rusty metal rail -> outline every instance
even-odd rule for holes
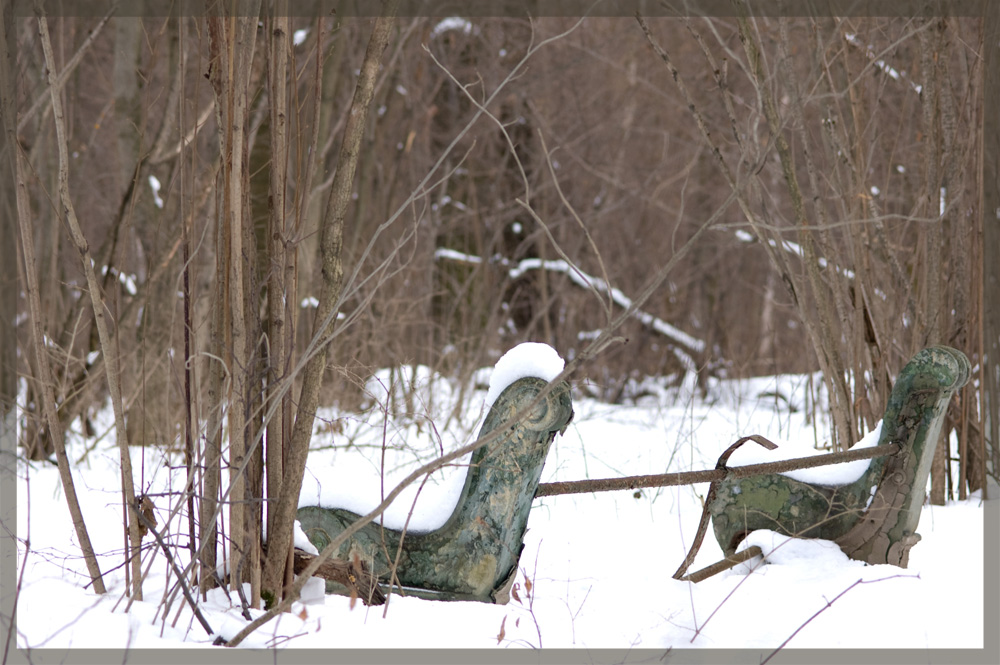
[[[593,479],[539,484],[534,498],[559,495],[670,486],[719,481],[729,478],[742,478],[770,473],[776,473],[893,455],[901,448],[895,443],[773,462],[696,471],[602,479]]]

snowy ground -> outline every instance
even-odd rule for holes
[[[979,496],[942,507],[924,506],[919,529],[923,538],[911,552],[909,569],[865,565],[849,560],[826,541],[787,541],[750,574],[729,571],[695,585],[671,579],[695,533],[707,485],[549,497],[534,501],[519,575],[522,602],[499,606],[467,602],[440,602],[392,596],[386,608],[349,607],[348,598],[329,595],[266,624],[240,646],[290,650],[278,660],[294,659],[295,649],[433,647],[489,649],[574,648],[586,660],[600,661],[593,649],[630,650],[629,660],[657,662],[670,649],[675,662],[691,660],[691,649],[751,649],[740,662],[758,663],[787,640],[787,649],[982,649],[984,644],[984,508]],[[24,574],[17,609],[17,645],[29,659],[35,649],[210,649],[211,640],[178,593],[164,556],[146,551],[144,597],[125,611],[119,471],[112,430],[96,444],[73,437],[70,452],[78,493],[109,592],[101,598],[91,593],[54,464],[18,464],[18,574]],[[826,428],[807,423],[807,377],[792,376],[714,383],[703,398],[649,380],[629,392],[638,396],[626,405],[609,405],[575,395],[575,420],[551,448],[541,482],[712,468],[718,455],[739,436],[760,433],[787,450],[809,455]],[[485,389],[474,393],[467,409],[452,413],[458,390],[441,380],[429,391],[427,373],[420,369],[408,404],[399,380],[385,371],[372,382],[372,409],[358,415],[327,411],[318,425],[301,503],[320,500],[365,509],[385,492],[420,463],[465,442],[480,418]],[[150,448],[132,452],[138,487],[155,497],[158,523],[181,543],[187,520],[168,516],[175,499],[165,493],[183,482],[183,463]],[[459,466],[435,474],[419,494],[412,527],[432,525],[449,511],[465,471]],[[230,638],[244,626],[237,597],[216,589],[201,608],[214,631]],[[691,571],[721,559],[721,552],[710,532]],[[387,525],[405,518],[416,492],[409,492],[387,518]],[[755,534],[765,553],[783,540]],[[399,399],[387,400],[381,386],[391,381]],[[382,438],[391,446],[382,469]]]

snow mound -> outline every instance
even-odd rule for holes
[[[301,527],[301,524],[299,520],[294,520],[293,531],[294,546],[310,554],[316,555],[320,554],[318,550],[308,538]]]
[[[489,409],[505,388],[520,378],[535,377],[550,381],[560,374],[566,365],[563,359],[549,344],[539,343],[522,343],[509,350],[498,360],[490,377],[489,387],[485,401],[486,408]]]
[[[823,539],[797,538],[769,530],[755,530],[746,536],[737,548],[737,553],[756,545],[762,550],[763,556],[757,556],[739,564],[732,569],[735,573],[745,575],[758,568],[763,564],[796,566],[807,565],[818,570],[831,569],[851,564],[851,561],[835,542]]]

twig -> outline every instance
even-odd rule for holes
[[[533,591],[536,587],[534,582],[527,577],[526,571],[522,571],[525,578],[525,591],[529,601],[529,611],[536,629],[536,633],[539,639],[538,648],[543,649],[541,629],[533,607],[535,598]],[[538,556],[541,543],[539,543],[539,549],[536,549],[536,554],[533,572],[534,579],[537,580],[537,570]]]
[[[85,54],[110,18],[115,14],[118,8],[118,3],[114,1],[108,11],[89,32],[87,37],[58,75],[57,82],[59,88],[61,88],[80,62]],[[28,109],[18,117],[17,131],[23,130],[29,120],[42,106],[51,101],[51,96],[47,90],[39,95]]]
[[[852,589],[859,585],[881,582],[891,579],[902,577],[920,579],[920,574],[915,575],[894,575],[887,577],[874,580],[867,580],[859,579],[847,587],[831,600],[827,601],[825,605],[816,612],[797,628],[793,632],[788,638],[765,658],[761,661],[760,665],[764,665],[769,661],[783,648],[804,628],[814,619],[829,608],[839,599]]]
[[[524,183],[525,190],[524,199],[517,199],[517,203],[526,209],[545,232],[556,250],[569,267],[575,271],[580,272],[575,265],[555,240],[547,226],[530,205],[530,185],[522,163],[505,125],[469,92],[468,86],[462,85],[448,69],[441,64],[425,44],[424,49],[435,63],[480,111],[495,123],[507,143],[511,155]],[[542,132],[538,129],[538,135],[542,144],[542,148],[558,197],[577,223],[594,252],[599,264],[605,285],[611,283],[599,251],[588,230],[562,191],[552,165],[551,152],[547,149]],[[582,287],[591,289],[597,297],[605,312],[607,319],[611,318],[611,293],[606,287],[604,291],[608,294],[608,303],[604,302],[598,289],[594,285],[595,280],[584,277]]]
[[[152,522],[143,514],[139,507],[135,505],[135,512],[139,521],[154,537],[164,553],[174,573],[177,577],[183,593],[199,622],[211,637],[215,634],[192,597],[190,590],[182,573],[179,569],[169,549]],[[226,644],[224,638],[218,636],[213,644],[218,645]]]
[[[16,195],[17,223],[20,231],[23,264],[24,290],[29,312],[32,353],[35,357],[41,394],[42,408],[56,454],[60,477],[68,507],[84,558],[96,592],[103,595],[105,589],[99,565],[92,547],[77,496],[65,447],[65,434],[57,412],[50,361],[44,346],[45,333],[43,325],[31,219],[31,207],[26,184],[28,164],[16,136],[13,120],[16,116],[13,96],[12,73],[7,65],[11,62],[5,41],[0,58],[0,115],[4,116],[7,142],[12,152],[13,168],[17,178]],[[4,16],[0,21],[0,29],[7,30]]]
[[[394,583],[402,590],[402,585],[399,580],[397,575],[398,571],[398,566],[402,557],[403,545],[408,527],[414,511],[416,503],[426,483],[431,478],[429,473],[423,479],[415,495],[410,509],[400,534],[397,551],[389,572],[389,584],[390,598]],[[382,615],[384,619],[387,615],[388,605],[388,601]],[[386,551],[386,558],[388,562],[388,554]],[[379,519],[384,519],[384,514]],[[383,536],[384,539],[384,530],[382,530]]]
[[[30,550],[30,542],[27,538],[24,540],[25,548],[24,557],[22,564],[12,605],[11,615],[9,618],[9,628],[5,642],[2,662],[7,664],[7,659],[12,636],[15,631],[18,600],[22,590],[23,580],[27,566],[27,561]]]
[[[708,573],[702,579],[732,567],[743,560],[748,560],[759,554],[763,556],[762,550],[757,546],[750,546],[743,552],[737,553],[723,561],[712,565],[694,573],[690,577],[704,573]],[[726,595],[710,614],[701,626],[696,628],[690,641],[693,642],[703,631],[705,627],[722,607],[750,577],[746,574]],[[791,537],[767,553],[769,555],[792,540]],[[752,574],[763,562],[749,569]],[[735,562],[731,565],[723,567],[730,560]],[[712,570],[718,566],[719,570]],[[687,581],[700,581],[692,579]]]
[[[246,556],[240,556],[235,573],[235,587],[241,602],[241,615],[248,621],[252,621],[252,616],[249,611],[250,606],[243,588],[242,575],[242,569],[246,560]],[[230,582],[233,583],[232,576]]]

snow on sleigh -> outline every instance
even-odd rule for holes
[[[762,553],[758,546],[736,551],[749,532],[764,529],[800,538],[820,538],[836,542],[848,557],[870,563],[907,567],[909,549],[920,540],[916,532],[932,460],[951,395],[966,383],[970,374],[969,360],[959,351],[939,345],[918,352],[898,375],[886,408],[877,445],[800,459],[727,467],[725,463],[738,446],[750,440],[772,449],[777,446],[760,436],[743,437],[723,454],[714,470],[540,484],[539,479],[548,449],[556,434],[563,432],[573,416],[569,385],[563,382],[551,386],[543,377],[521,377],[509,384],[493,403],[479,434],[492,440],[474,452],[458,505],[441,529],[410,535],[371,522],[348,537],[333,555],[353,572],[348,576],[328,577],[327,592],[358,594],[365,603],[379,604],[390,581],[395,591],[426,598],[505,603],[517,568],[532,499],[551,495],[686,484],[711,481],[699,530],[689,553],[673,577],[696,582]],[[346,510],[307,506],[299,509],[298,518],[312,543],[321,550],[355,522],[359,516]],[[794,478],[794,470],[868,459],[868,465],[856,480],[840,485],[826,485]],[[685,575],[699,548],[710,520],[726,559],[694,573]]]

